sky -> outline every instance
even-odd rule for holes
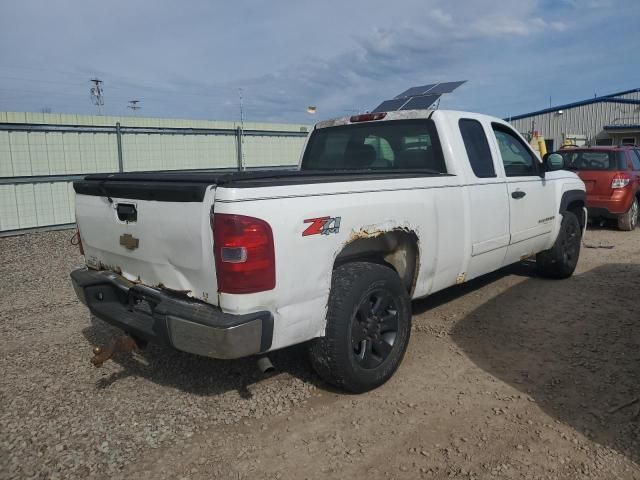
[[[103,79],[105,115],[131,115],[128,100],[140,99],[139,116],[238,121],[241,95],[245,121],[305,123],[367,111],[412,86],[445,81],[468,80],[460,89],[442,98],[440,108],[474,111],[504,117],[633,88],[640,88],[640,0],[324,0],[320,1],[262,0],[229,2],[220,0],[0,0],[0,111],[24,111],[90,114],[97,112],[89,96],[90,78]],[[306,113],[309,105],[317,106],[316,115]]]

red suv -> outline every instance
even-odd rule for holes
[[[563,156],[565,169],[575,171],[585,183],[587,195],[587,207],[591,218],[611,218],[617,220],[618,226],[621,230],[632,230],[636,228],[638,221],[640,197],[640,148],[632,146],[623,146],[619,147],[580,147],[566,148],[556,152]]]

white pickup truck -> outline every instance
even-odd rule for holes
[[[156,341],[186,352],[226,360],[263,353],[308,341],[313,366],[326,381],[355,393],[381,386],[396,371],[406,350],[411,330],[411,301],[534,256],[540,274],[552,278],[570,277],[576,267],[586,220],[584,183],[573,173],[562,170],[561,158],[553,155],[541,162],[523,138],[505,121],[484,115],[452,111],[415,110],[357,115],[318,123],[309,136],[297,170],[225,173],[139,173],[91,175],[75,183],[77,225],[87,266],[71,273],[74,290],[93,315],[120,328],[137,343]]]

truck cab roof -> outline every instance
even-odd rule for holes
[[[467,118],[480,119],[480,118],[489,119],[493,122],[507,124],[504,120],[494,117],[482,114],[472,112],[452,110],[435,109],[423,109],[419,110],[407,110],[369,113],[367,112],[355,115],[339,117],[319,122],[315,125],[315,129],[319,129],[365,122],[388,121],[422,119],[427,119],[432,117],[435,113],[444,115],[463,116]]]

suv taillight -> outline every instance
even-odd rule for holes
[[[253,293],[275,289],[275,256],[272,230],[268,223],[258,218],[238,215],[214,213],[211,221],[214,239],[214,254],[219,292],[236,294]]]
[[[625,173],[618,173],[613,177],[612,181],[611,186],[612,189],[616,189],[623,188],[629,185],[631,179],[629,175]]]

